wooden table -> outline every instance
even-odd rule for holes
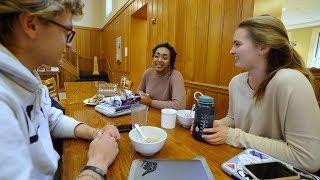
[[[168,134],[167,142],[161,150],[161,151],[149,158],[170,159],[191,159],[197,156],[201,156],[205,157],[216,179],[231,179],[221,168],[221,164],[235,155],[239,153],[241,149],[235,148],[228,145],[221,145],[215,146],[193,140],[190,131],[177,124],[177,128],[170,130],[165,130]],[[81,101],[94,95],[96,91],[96,83],[92,82],[69,82],[65,84],[67,100],[66,101],[66,114],[80,121],[82,121],[94,127],[102,127],[108,123],[117,125],[130,123],[130,117],[129,115],[116,118],[109,118],[100,114],[94,110],[94,106],[85,106]],[[89,141],[73,139],[65,139],[63,145],[62,170],[62,180],[70,180],[77,176],[87,161],[87,154],[89,145]],[[108,170],[107,179],[110,180],[127,179],[132,161],[135,159],[141,159],[146,158],[135,152],[131,144],[127,133],[122,133],[119,143],[119,148],[120,150],[117,158]],[[161,118],[160,111],[152,108],[150,108],[148,116],[148,124],[154,126],[160,127],[160,120]]]

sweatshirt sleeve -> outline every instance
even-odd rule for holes
[[[319,129],[320,125],[320,117],[319,108],[311,85],[307,79],[303,75],[299,76],[290,75],[292,77],[279,82],[276,91],[276,99],[278,107],[278,113],[279,119],[284,118],[281,122],[283,127],[282,132],[285,140],[278,140],[261,137],[251,134],[245,132],[240,129],[229,129],[227,144],[240,147],[254,148],[264,152],[276,158],[298,167],[302,168],[311,172],[316,172],[320,167],[320,133]]]
[[[43,108],[48,118],[49,127],[51,134],[53,137],[62,138],[73,138],[75,137],[74,130],[77,125],[81,123],[70,117],[63,114],[61,110],[51,106],[51,99],[50,99],[48,91],[46,87],[44,87],[45,91],[43,99],[45,99],[44,107]]]
[[[31,158],[31,154],[27,143],[29,143],[26,138],[18,122],[19,122],[17,118],[12,110],[9,105],[0,99],[0,115],[1,119],[0,132],[0,164],[1,173],[0,174],[0,179],[24,180],[31,179],[31,174],[33,167],[32,159]]]
[[[51,107],[50,109],[48,118],[49,122],[49,126],[51,134],[53,137],[62,138],[75,138],[74,130],[77,125],[81,123],[72,118],[65,115],[63,115],[62,111],[59,109],[54,108],[56,107]]]
[[[177,109],[175,110],[185,109],[186,103],[186,95],[183,77],[182,76],[180,72],[176,72],[178,73],[174,73],[170,80],[170,84],[172,88],[172,100],[167,101],[153,100],[151,102],[151,106],[158,109],[168,108]]]

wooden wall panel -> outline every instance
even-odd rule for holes
[[[80,56],[79,61],[79,68],[80,74],[85,74],[92,73],[93,67],[93,57],[96,56],[100,60],[102,56],[101,57],[100,46],[100,41],[102,40],[101,35],[100,29],[92,28],[75,27],[76,34],[72,42],[72,48],[74,48],[79,56]],[[102,73],[106,73],[106,69],[105,68],[106,66],[104,60],[101,62],[99,62],[99,72]]]
[[[150,45],[150,49],[154,49],[153,48],[157,43],[157,37],[158,33],[157,31],[157,27],[159,23],[158,19],[157,18],[158,7],[156,2],[157,1],[153,0],[149,3],[152,5],[152,10],[151,17],[156,19],[156,24],[152,24],[150,21],[149,25],[150,33],[149,31],[150,35],[149,37]],[[151,55],[152,55],[150,51],[150,57],[151,59]],[[151,64],[150,62],[149,66]]]
[[[64,71],[60,71],[59,77],[60,85],[60,89],[64,89],[64,82],[71,82],[76,81],[76,77],[69,73],[70,72]]]
[[[176,44],[175,48],[178,54],[176,58],[176,62],[175,65],[176,69],[181,70],[179,71],[183,74],[186,74],[184,70],[185,68],[184,63],[186,60],[186,51],[184,51],[185,46],[186,42],[185,33],[176,33]],[[186,7],[186,1],[184,0],[177,0],[177,5],[178,3],[179,8],[177,8],[176,19],[176,32],[185,32],[186,26],[186,12],[187,14]]]
[[[226,86],[228,86],[229,82],[234,75],[236,74],[236,70],[233,57],[230,54],[231,43],[233,39],[233,35],[236,28],[238,24],[241,20],[241,11],[237,11],[236,9],[241,9],[242,7],[242,0],[224,0],[224,16],[223,23],[224,21],[222,40],[221,60],[220,75],[220,80],[219,85]]]
[[[133,85],[132,90],[138,90],[138,87],[140,83],[141,77],[147,67],[147,62],[151,58],[147,58],[147,38],[147,25],[148,27],[147,20],[146,16],[148,15],[143,12],[147,12],[147,5],[143,5],[138,11],[131,15],[131,22],[130,26],[131,32],[130,31],[131,38],[130,45],[131,49],[130,54],[130,73],[130,77],[133,82]],[[135,43],[138,42],[140,43]]]
[[[78,54],[83,57],[91,57],[95,56],[100,57],[100,30],[98,29],[93,28],[89,28],[75,27],[76,34],[73,41],[72,42],[72,47],[77,50]]]
[[[218,98],[216,100],[216,119],[221,119],[226,116],[228,112],[229,102],[228,94],[220,93],[218,93]]]
[[[165,0],[167,15],[165,19],[167,19],[166,24],[165,22],[165,27],[164,31],[167,33],[167,37],[166,41],[170,43],[171,45],[175,46],[176,44],[176,25],[176,11],[178,6],[177,5],[177,0]]]
[[[184,64],[184,79],[187,80],[193,80],[194,76],[194,70],[195,62],[196,56],[195,58],[196,40],[196,33],[197,9],[198,11],[197,5],[198,5],[197,1],[192,0],[188,0],[186,6],[186,11],[188,12],[186,17],[186,27],[185,34],[186,32],[185,39],[186,39],[185,44],[185,48],[182,50],[186,52],[185,53],[186,58]]]
[[[224,9],[224,1],[222,0],[215,0],[215,2],[214,3],[210,3],[210,14],[209,21],[208,44],[206,70],[206,83],[213,84],[219,84],[220,71],[221,57],[221,50],[223,27],[223,23]]]
[[[78,62],[79,66],[79,70],[80,74],[88,74],[92,73],[93,69],[93,57],[97,55],[99,62],[99,70],[100,74],[106,74],[106,63],[105,59],[102,59],[102,54],[100,50],[101,42],[104,38],[102,38],[100,29],[94,28],[79,27],[75,27],[76,34],[72,42],[72,47],[76,52],[79,56]],[[64,82],[76,81],[77,77],[76,76],[68,72],[61,67],[60,68],[60,84],[62,89]],[[70,60],[71,64],[76,65],[76,56],[73,56],[70,49],[67,49],[66,57],[75,59]]]
[[[146,58],[147,58],[146,62],[146,66],[149,67],[151,67],[152,63],[152,57],[151,59],[152,54],[152,50],[153,42],[150,40],[149,39],[154,39],[154,31],[152,31],[152,21],[151,23],[153,16],[153,5],[152,1],[151,1],[147,3],[147,27],[148,25],[147,32],[147,37],[148,35],[147,43]]]
[[[163,42],[164,37],[163,28],[163,13],[162,15],[164,7],[163,6],[163,0],[154,0],[155,4],[157,7],[157,37],[156,44],[158,44],[162,42]]]
[[[315,95],[319,105],[320,105],[320,69],[312,68],[310,70],[314,77],[313,87]]]
[[[207,55],[208,35],[209,27],[208,29],[209,18],[209,14],[210,0],[200,0],[202,1],[198,1],[197,11],[197,15],[196,36],[195,52],[194,65],[194,76],[193,80],[197,82],[204,82],[202,81],[206,79],[206,72],[203,68],[207,67]]]

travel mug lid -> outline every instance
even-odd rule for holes
[[[199,99],[199,103],[206,104],[213,104],[213,98],[209,96],[199,96],[198,101]]]

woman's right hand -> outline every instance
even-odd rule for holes
[[[115,159],[119,151],[117,140],[108,133],[103,133],[98,135],[97,136],[91,143],[90,143],[88,155],[88,159],[87,165],[94,166],[99,168],[105,171],[106,174],[108,168],[112,163]]]

